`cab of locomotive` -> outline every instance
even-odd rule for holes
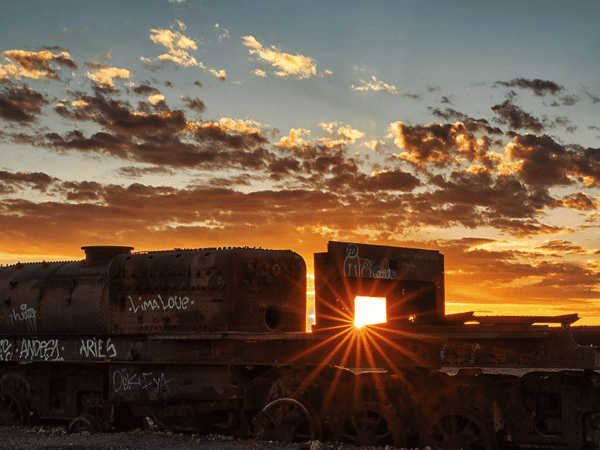
[[[378,323],[380,327],[392,329],[401,328],[411,323],[423,323],[432,322],[444,317],[444,257],[439,251],[353,243],[329,242],[327,252],[315,254],[314,264],[315,270],[315,321],[314,330],[336,329],[347,326],[359,326],[370,323]],[[381,310],[380,320],[373,322],[363,316],[368,311],[370,315],[375,310]]]

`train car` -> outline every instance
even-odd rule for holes
[[[223,433],[282,441],[332,440],[358,445],[488,449],[515,447],[564,448],[600,448],[599,338],[596,330],[573,327],[577,314],[554,317],[478,317],[472,314],[445,314],[444,259],[439,251],[330,241],[326,252],[315,254],[315,322],[311,333],[306,332],[306,263],[294,251],[247,248],[178,249],[134,254],[131,247],[84,246],[85,259],[78,261],[29,263],[0,267],[0,364],[0,425],[25,425],[50,422],[68,424],[70,431],[106,431],[149,423],[167,429]],[[380,323],[364,322],[361,301],[383,311]]]

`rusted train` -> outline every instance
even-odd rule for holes
[[[444,256],[437,251],[330,241],[326,252],[315,254],[315,324],[311,333],[305,332],[306,306],[306,262],[295,252],[240,247],[132,253],[131,247],[86,246],[83,261],[26,263],[0,267],[0,396],[0,425],[26,425],[38,422],[63,422],[73,430],[99,431],[139,425],[147,418],[162,428],[224,433],[283,441],[335,440],[352,444],[477,449],[519,447],[600,449],[600,412],[599,339],[595,329],[571,327],[577,314],[554,317],[477,317],[471,314],[445,315]],[[356,297],[376,298],[384,306],[385,322],[356,328]]]

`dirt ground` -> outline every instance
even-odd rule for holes
[[[316,441],[298,444],[285,444],[247,439],[236,439],[229,436],[211,435],[181,434],[168,432],[138,431],[123,433],[100,433],[91,435],[87,432],[76,434],[67,434],[65,427],[51,428],[37,426],[32,428],[24,427],[0,427],[0,449],[5,450],[177,450],[333,450],[351,449],[372,450],[376,449],[391,450],[391,447],[352,447],[341,444],[323,443]]]

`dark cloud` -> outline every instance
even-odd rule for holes
[[[139,178],[148,175],[174,175],[175,173],[173,170],[166,167],[157,166],[153,167],[144,167],[126,166],[128,167],[123,167],[118,170],[118,174],[123,177],[128,178]]]
[[[598,250],[593,250],[591,251],[573,243],[569,241],[563,240],[552,240],[544,243],[544,244],[535,248],[538,249],[552,252],[556,255],[569,254],[588,254],[593,253],[598,254],[600,251]]]
[[[563,97],[560,99],[563,105],[568,106],[572,106],[579,102],[579,98],[577,96],[573,95],[571,95]]]
[[[563,87],[551,81],[542,80],[538,79],[530,80],[522,78],[517,78],[519,79],[514,79],[508,82],[498,81],[494,83],[494,86],[498,85],[502,86],[511,87],[517,87],[523,89],[529,89],[533,91],[537,96],[544,96],[548,93],[553,95],[563,90]]]
[[[498,123],[504,125],[509,125],[510,128],[514,130],[521,130],[523,129],[530,130],[537,133],[541,132],[545,128],[542,122],[531,114],[525,112],[520,108],[512,103],[512,99],[508,99],[502,104],[493,106],[491,109],[501,117],[493,119]]]
[[[7,121],[16,122],[22,125],[26,125],[35,122],[42,111],[42,107],[49,103],[45,96],[31,89],[26,85],[21,86],[9,85],[0,90],[0,118]]]
[[[419,94],[403,93],[405,92],[401,93],[401,96],[405,98],[409,98],[415,100],[422,100],[423,96]]]
[[[99,69],[112,67],[110,65],[102,63],[100,63],[96,61],[90,61],[88,62],[84,62],[84,65],[92,69]]]
[[[51,185],[57,181],[57,179],[43,173],[20,173],[22,172],[13,173],[4,171],[0,171],[0,194],[4,195],[15,193],[27,187],[42,192],[46,192]]]
[[[148,84],[143,84],[139,86],[134,86],[132,89],[133,92],[139,95],[149,96],[150,95],[160,94],[160,92],[157,88],[153,87]]]
[[[435,116],[446,121],[459,121],[463,123],[468,131],[472,133],[479,132],[484,132],[493,135],[502,135],[503,131],[499,128],[490,126],[488,121],[484,119],[475,119],[468,116],[451,108],[446,108],[443,111],[438,108],[428,107],[429,111]]]
[[[507,156],[516,161],[521,161],[516,171],[528,184],[542,186],[560,186],[570,185],[577,181],[588,186],[597,186],[600,182],[600,149],[589,148],[585,149],[578,146],[563,146],[548,136],[529,135],[516,136],[506,149]]]
[[[135,111],[128,102],[114,100],[103,95],[92,96],[77,92],[77,106],[69,110],[65,107],[60,113],[63,117],[79,121],[92,121],[109,130],[130,135],[147,136],[163,133],[178,133],[186,128],[186,120],[184,112],[180,110],[169,110],[157,113],[145,113],[141,114]]]
[[[394,157],[400,160],[408,161],[420,170],[426,170],[428,166],[432,166],[441,168],[459,164],[462,158],[472,162],[477,161],[489,166],[492,162],[488,151],[491,142],[487,135],[479,139],[469,131],[464,123],[442,124],[438,123],[410,126],[399,121],[391,125],[397,147],[406,151]],[[470,122],[470,128],[477,128],[485,124],[478,125],[474,122]]]
[[[426,199],[434,208],[443,209],[448,205],[462,205],[471,208],[468,215],[451,218],[453,222],[480,226],[491,225],[496,221],[510,219],[535,219],[544,207],[555,207],[558,203],[544,190],[533,191],[513,176],[507,175],[494,176],[491,172],[482,170],[475,172],[466,170],[452,172],[448,178],[438,175],[432,178],[431,183],[441,189],[432,192],[420,195],[422,199]],[[498,222],[498,228],[503,229],[502,222]]]
[[[581,192],[577,192],[564,197],[562,200],[564,206],[572,209],[581,211],[598,209],[598,205],[586,194]]]
[[[586,89],[584,89],[585,94],[591,99],[593,104],[595,104],[600,103],[600,97],[596,95],[591,93]]]
[[[363,176],[350,186],[361,191],[376,192],[411,191],[422,184],[419,179],[409,172],[396,169],[396,170],[378,172],[374,173],[370,176]]]
[[[196,98],[194,99],[188,96],[183,97],[182,95],[182,100],[185,104],[187,108],[196,111],[200,113],[204,112],[206,108],[204,102]]]

